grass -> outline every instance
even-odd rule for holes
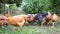
[[[18,32],[18,30],[13,30],[13,28],[12,30],[13,26],[8,26],[7,28],[5,27],[0,28],[0,34],[60,34],[60,26],[58,24],[56,27],[52,28],[50,27],[52,26],[43,26],[42,28],[39,26],[26,26],[22,27],[22,30],[21,28]],[[59,27],[57,27],[57,26],[58,26]]]
[[[13,26],[8,26],[7,28],[5,27],[0,27],[0,34],[60,34],[60,22],[59,19],[55,27],[53,28],[50,27],[52,26],[43,26],[41,29],[41,27],[37,25],[33,26],[23,26],[19,31],[17,30],[13,30]]]

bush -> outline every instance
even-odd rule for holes
[[[41,11],[46,11],[50,10],[52,5],[52,1],[50,0],[25,0],[23,1],[27,4],[23,6],[22,9],[27,13],[39,13]]]
[[[52,11],[53,13],[60,12],[60,0],[53,0]]]

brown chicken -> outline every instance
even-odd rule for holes
[[[14,27],[15,30],[17,26],[19,31],[20,27],[22,27],[24,25],[25,21],[25,19],[26,21],[28,16],[26,15],[21,15],[11,16],[10,13],[9,11],[5,16],[7,17],[6,21],[11,25],[15,26]]]
[[[14,28],[15,30],[17,26],[20,30],[19,26],[20,27],[22,27],[24,25],[25,19],[27,19],[28,16],[26,15],[19,15],[15,16],[11,16],[7,17],[7,22],[11,25],[15,26]]]
[[[7,27],[8,25],[8,24],[6,20],[7,16],[6,18],[4,15],[0,14],[0,26],[6,25]]]
[[[58,19],[58,16],[55,14],[53,14],[52,19],[51,19],[53,23],[52,24],[53,28],[56,23]]]
[[[27,20],[29,23],[30,24],[33,20],[35,16],[35,14],[27,14],[28,17]]]
[[[46,20],[45,25],[48,25],[49,21],[51,20],[52,16],[50,12],[48,12],[48,14],[45,19]]]

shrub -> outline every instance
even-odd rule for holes
[[[50,0],[25,0],[23,1],[27,4],[23,6],[22,9],[27,13],[39,13],[41,11],[46,11],[50,10],[52,5],[52,1]]]

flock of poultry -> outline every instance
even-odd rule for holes
[[[12,29],[16,29],[17,26],[18,28],[18,30],[24,25],[25,21],[32,22],[34,19],[35,15],[32,17],[27,16],[29,15],[21,15],[11,16],[9,11],[8,14],[4,15],[6,16],[0,14],[0,26],[7,25],[5,26],[13,25],[15,27]],[[52,15],[49,11],[48,14],[45,18],[45,20],[44,24],[47,25],[48,25],[48,24],[51,19],[52,23],[52,25],[53,27],[56,23],[58,19],[58,16],[55,14]],[[32,16],[32,15],[31,14],[31,16]],[[43,25],[43,24],[42,23],[42,25]]]

